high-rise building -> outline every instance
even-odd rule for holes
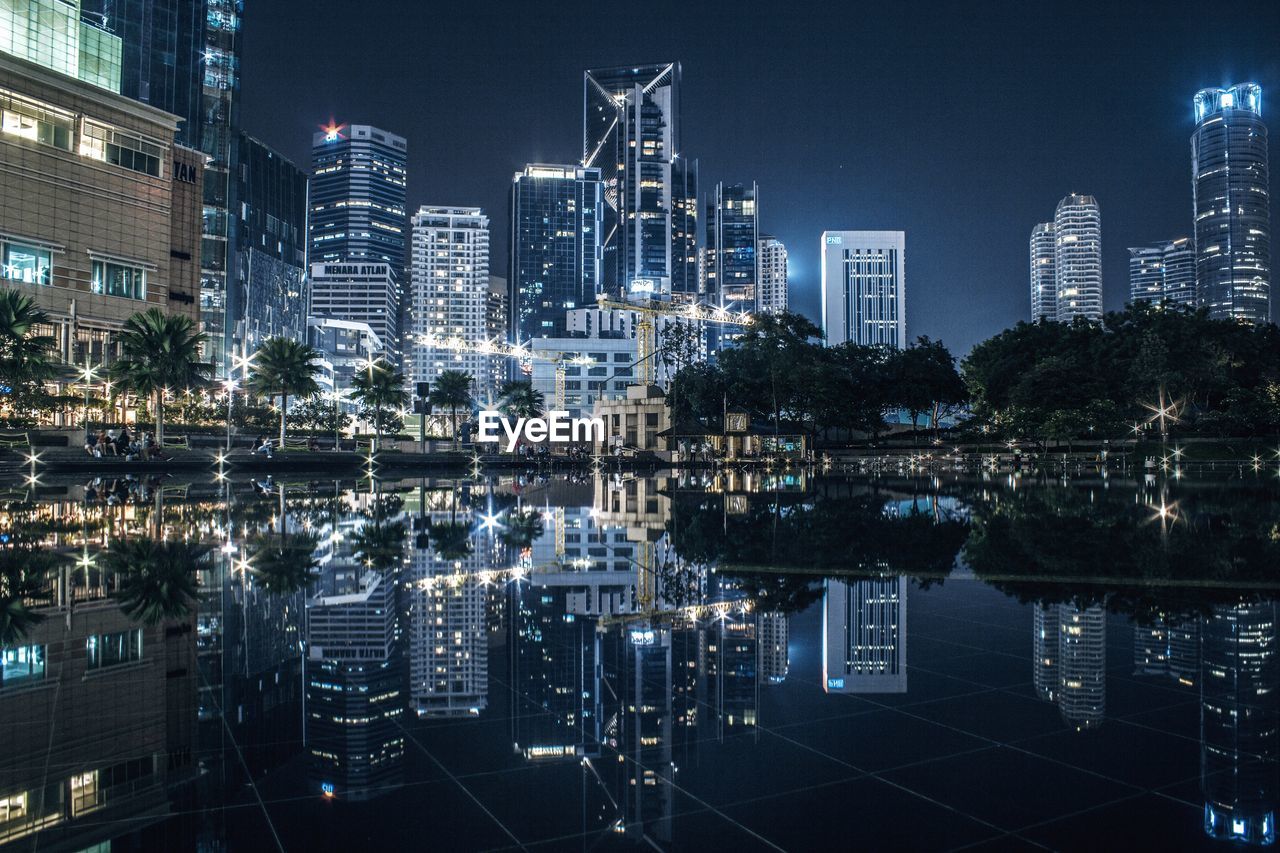
[[[222,337],[227,352],[252,353],[269,337],[281,336],[303,341],[306,334],[306,235],[308,178],[306,172],[263,143],[243,132],[234,138],[232,160],[237,165],[231,185],[228,243],[228,260],[231,274],[226,296]]]
[[[761,235],[758,240],[757,249],[759,270],[757,296],[755,310],[760,313],[778,314],[788,310],[788,257],[786,245],[773,236]]]
[[[1033,685],[1039,699],[1051,702],[1057,701],[1058,689],[1059,604],[1036,604],[1033,608]]]
[[[696,235],[697,163],[686,160],[680,152],[680,63],[661,63],[638,66],[589,70],[584,73],[584,166],[600,168],[604,202],[603,286],[607,291],[645,298],[691,297],[697,287]]]
[[[412,218],[412,256],[408,313],[409,342],[405,349],[410,382],[434,382],[443,370],[463,371],[473,377],[472,396],[481,402],[496,395],[497,357],[473,351],[465,352],[426,343],[427,337],[456,338],[476,346],[487,340],[486,320],[490,288],[489,261],[489,221],[480,208],[422,206]]]
[[[510,267],[508,281],[512,314],[510,320],[513,342],[522,343],[535,337],[562,337],[565,333],[565,311],[593,305],[601,280],[604,201],[599,169],[562,165],[530,164],[514,175],[510,195]]]
[[[1211,317],[1263,323],[1270,320],[1270,210],[1267,129],[1261,118],[1261,87],[1253,82],[1227,87],[1200,90],[1193,99],[1196,127],[1191,138],[1196,275],[1199,305],[1208,308]]]
[[[904,261],[905,247],[905,231],[827,231],[822,234],[822,323],[827,345],[832,346],[846,342],[864,345],[884,345],[897,348],[906,346]]]
[[[121,93],[121,39],[105,28],[92,22],[93,8],[82,9],[80,0],[7,0],[0,4],[0,52],[34,63],[55,72],[116,93]]]
[[[825,581],[823,612],[823,688],[828,693],[905,693],[907,689],[906,633],[907,582],[905,577],[846,582],[833,580]]]
[[[1071,322],[1076,316],[1091,320],[1100,320],[1103,313],[1101,251],[1101,224],[1099,206],[1092,196],[1072,194],[1063,198],[1056,208],[1053,226],[1055,244],[1054,263],[1056,298],[1056,319],[1060,322]]]
[[[398,365],[396,353],[396,332],[399,313],[399,296],[398,279],[387,262],[314,262],[310,263],[309,304],[308,315],[314,318],[339,320],[366,324],[378,339],[377,352]]]
[[[789,618],[787,614],[779,611],[766,611],[757,614],[757,635],[759,646],[759,677],[761,684],[780,684],[784,682],[789,670]]]
[[[1079,731],[1100,726],[1105,717],[1106,670],[1106,611],[1100,604],[1084,608],[1073,605],[1058,605],[1058,690],[1057,701],[1060,713],[1067,724]]]
[[[757,204],[758,190],[756,185],[718,183],[706,202],[706,245],[705,260],[706,300],[731,312],[754,311],[758,294],[759,267],[757,262],[758,220]]]
[[[1130,301],[1135,304],[1140,302],[1167,303],[1194,307],[1196,303],[1196,291],[1194,251],[1190,239],[1184,237],[1147,246],[1129,248]]]
[[[1054,227],[1052,222],[1038,223],[1033,229],[1030,240],[1031,321],[1035,322],[1041,319],[1057,320],[1057,289],[1055,269],[1055,250]]]

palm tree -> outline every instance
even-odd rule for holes
[[[254,355],[248,385],[256,392],[269,397],[280,396],[280,445],[283,449],[285,439],[287,406],[289,395],[306,398],[316,394],[320,389],[315,377],[321,369],[318,362],[321,357],[320,352],[308,344],[287,337],[273,337],[264,342]]]
[[[377,571],[385,571],[398,565],[402,559],[407,530],[402,522],[385,523],[380,519],[362,526],[353,538],[354,552],[358,558]]]
[[[405,374],[393,370],[389,365],[379,361],[371,364],[368,369],[356,372],[352,378],[352,395],[361,405],[374,411],[375,432],[376,436],[375,450],[380,448],[383,425],[383,411],[388,408],[397,409],[404,407],[408,403],[409,395],[405,388]]]
[[[545,398],[543,393],[533,388],[532,383],[527,381],[509,381],[500,389],[500,407],[504,414],[519,418],[534,418],[542,416],[545,407]]]
[[[5,406],[15,414],[30,410],[36,403],[44,382],[57,376],[58,366],[54,359],[55,343],[53,337],[36,334],[38,328],[49,323],[49,316],[37,306],[30,296],[14,290],[0,291],[0,383],[9,388]]]
[[[104,555],[104,568],[120,577],[119,598],[121,609],[131,618],[150,626],[169,619],[182,619],[190,613],[197,591],[195,568],[206,552],[203,547],[191,543],[158,541],[149,537],[139,537],[115,543]]]
[[[319,565],[315,555],[318,541],[314,534],[296,534],[261,535],[254,542],[254,550],[249,562],[250,569],[257,584],[270,594],[288,595],[303,589],[313,581]]]
[[[504,528],[499,535],[500,540],[509,546],[521,550],[530,547],[545,531],[542,514],[535,510],[528,510],[512,509],[507,516]]]
[[[156,423],[156,442],[163,443],[163,404],[166,391],[198,388],[207,384],[212,366],[199,360],[207,336],[197,331],[194,321],[184,315],[166,315],[156,307],[130,317],[119,335],[119,357],[111,366],[109,371],[112,378],[126,389],[152,400]]]
[[[53,552],[24,547],[8,550],[0,555],[0,648],[18,644],[39,624],[46,618],[44,614],[28,606],[27,601],[44,593],[53,570],[64,560],[61,556]]]
[[[458,440],[457,412],[459,408],[471,409],[473,400],[470,389],[472,378],[469,374],[461,371],[445,370],[438,375],[430,394],[431,403],[436,406],[450,409],[455,448]]]

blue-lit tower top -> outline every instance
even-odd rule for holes
[[[1223,88],[1209,88],[1201,90],[1195,95],[1194,102],[1195,120],[1199,124],[1208,116],[1230,110],[1245,110],[1261,116],[1261,86],[1255,83],[1242,83]]]

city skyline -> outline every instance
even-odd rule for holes
[[[494,222],[494,269],[506,268],[506,196],[511,174],[530,162],[575,162],[581,151],[582,73],[588,68],[643,61],[678,60],[682,67],[681,149],[700,161],[700,187],[754,179],[770,201],[759,226],[791,247],[792,306],[816,320],[819,300],[817,235],[827,229],[907,230],[913,247],[913,298],[906,321],[912,333],[940,337],[957,353],[1027,316],[1025,235],[1051,202],[1072,189],[1094,195],[1107,216],[1103,266],[1107,311],[1119,308],[1127,296],[1128,248],[1191,232],[1190,136],[1195,126],[1191,100],[1199,89],[1249,80],[1262,85],[1266,120],[1268,91],[1276,90],[1280,69],[1260,31],[1231,26],[1229,13],[1196,24],[1170,15],[1152,21],[1139,10],[1110,9],[1105,27],[1080,14],[1047,31],[996,10],[921,16],[910,11],[876,11],[860,23],[886,44],[852,61],[818,16],[802,6],[774,13],[745,7],[730,18],[684,10],[680,33],[636,31],[623,40],[595,38],[604,25],[570,6],[554,14],[480,8],[416,27],[418,12],[406,9],[396,33],[378,42],[379,59],[368,71],[302,61],[309,33],[325,31],[334,18],[284,2],[267,12],[248,11],[244,51],[244,127],[299,159],[314,127],[329,120],[381,122],[410,137],[410,211],[425,202],[481,206]],[[1064,70],[1052,60],[1086,37],[1102,51],[1115,44],[1129,76],[1087,63]],[[847,91],[860,104],[872,93],[909,90],[909,97],[880,98],[887,120],[872,120],[864,110],[814,108],[813,93]],[[736,69],[737,56],[747,46],[756,50],[760,69],[802,50],[807,66],[770,79]],[[436,83],[420,91],[387,83],[411,46]],[[991,57],[966,78],[940,76],[959,53]],[[551,32],[570,24],[581,29],[570,50],[546,51],[556,40],[518,36]],[[1139,27],[1153,37],[1135,47],[1128,36]],[[898,51],[893,33],[911,32],[906,50]],[[525,68],[513,86],[501,70]],[[427,45],[401,34],[431,32]],[[433,132],[447,118],[450,134]],[[357,53],[366,36],[352,33]]]

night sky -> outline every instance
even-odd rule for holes
[[[1280,158],[1280,2],[1171,4],[1105,3],[744,3],[412,2],[325,0],[247,0],[244,25],[242,126],[308,169],[311,132],[326,121],[372,124],[408,137],[410,213],[423,203],[482,206],[493,222],[492,271],[506,275],[507,195],[512,173],[528,162],[577,162],[582,154],[582,72],[584,68],[678,60],[683,66],[682,154],[700,159],[703,198],[717,180],[760,183],[761,232],[778,235],[790,247],[792,308],[818,318],[819,235],[823,229],[905,229],[907,334],[940,337],[957,353],[1029,314],[1028,239],[1034,223],[1051,219],[1056,202],[1070,191],[1093,194],[1102,208],[1105,306],[1119,309],[1127,293],[1127,246],[1190,234],[1191,99],[1198,88],[1253,80],[1263,85],[1263,116],[1272,126],[1272,163]]]

